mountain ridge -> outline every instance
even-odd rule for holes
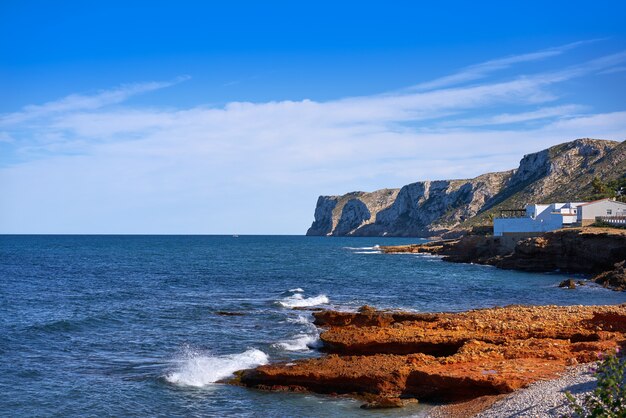
[[[313,222],[306,235],[326,236],[397,236],[428,237],[437,235],[460,234],[476,226],[488,224],[499,210],[522,208],[526,203],[583,200],[591,194],[593,177],[599,177],[605,181],[617,179],[626,174],[626,142],[599,139],[581,138],[523,156],[518,167],[511,170],[483,174],[471,179],[462,179],[423,181],[414,182],[397,189],[382,189],[371,192],[352,192],[340,195],[318,197]]]

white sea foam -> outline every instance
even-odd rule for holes
[[[179,360],[176,370],[166,375],[165,378],[170,383],[181,386],[198,387],[202,387],[231,376],[235,371],[254,367],[268,363],[269,359],[265,353],[257,349],[250,349],[242,353],[218,356],[213,356],[201,353],[193,352],[188,352]]]
[[[319,339],[318,335],[300,334],[289,340],[280,342],[274,344],[275,347],[286,351],[305,351],[318,346],[319,344]]]
[[[287,351],[306,351],[310,349],[319,347],[320,345],[319,332],[317,328],[313,323],[310,315],[298,315],[297,317],[287,318],[287,322],[300,325],[304,325],[305,331],[296,335],[290,339],[273,344],[274,347]]]
[[[294,293],[302,293],[305,291],[301,288],[296,288],[292,289],[288,289],[290,290],[287,292]]]
[[[344,249],[353,250],[379,250],[381,246],[377,245],[373,245],[375,246],[361,247],[343,247]]]
[[[329,298],[325,295],[322,294],[314,297],[306,298],[300,293],[296,293],[286,297],[279,301],[278,300],[278,304],[282,306],[287,308],[306,307],[310,307],[323,304],[329,304]]]
[[[310,320],[305,316],[303,315],[299,315],[295,318],[287,318],[287,322],[293,323],[296,324],[304,324],[309,325],[314,327]]]
[[[354,251],[353,254],[381,254],[381,252],[379,251]]]
[[[413,254],[417,257],[424,258],[443,258],[443,256],[442,255],[426,253],[410,253]]]

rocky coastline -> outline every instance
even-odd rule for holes
[[[484,405],[492,403],[484,398],[496,400],[500,396],[527,386],[534,382],[557,377],[573,365],[591,362],[597,359],[597,353],[626,347],[626,304],[617,306],[512,306],[455,313],[419,313],[379,311],[370,307],[363,307],[357,312],[319,311],[313,313],[316,325],[321,329],[323,357],[266,365],[240,372],[230,383],[260,389],[276,391],[307,391],[326,394],[350,396],[362,399],[366,408],[399,407],[411,402],[424,401],[452,403],[474,401]]]
[[[420,401],[443,404],[433,410],[433,416],[473,416],[497,403],[499,408],[514,408],[527,393],[512,398],[507,395],[530,386],[529,393],[541,392],[541,382],[554,381],[547,386],[563,385],[582,377],[576,366],[595,361],[600,353],[626,348],[626,304],[615,306],[507,306],[456,313],[420,313],[396,311],[380,311],[366,305],[355,312],[327,310],[314,311],[315,324],[320,330],[322,357],[265,365],[239,372],[229,383],[268,391],[312,392],[360,399],[366,409],[402,407]],[[626,231],[607,228],[586,227],[565,229],[515,241],[506,238],[481,235],[467,235],[458,239],[439,240],[421,244],[380,247],[384,253],[426,253],[439,255],[449,262],[489,264],[500,268],[530,271],[556,271],[587,274],[598,283],[616,290],[626,290]],[[564,402],[556,391],[546,396],[545,404]],[[572,279],[566,287],[576,287],[577,283]]]
[[[443,256],[443,261],[492,265],[504,269],[539,272],[559,272],[590,275],[592,281],[615,290],[626,291],[626,230],[611,228],[585,227],[583,228],[568,228],[546,233],[540,236],[511,241],[508,237],[500,237],[476,235],[467,235],[458,239],[433,241],[423,244],[416,244],[397,246],[381,246],[381,251],[388,253],[427,253]]]

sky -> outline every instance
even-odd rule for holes
[[[317,196],[395,187],[422,180],[470,178],[486,172],[515,168],[523,155],[581,137],[626,140],[626,1],[482,2],[276,2],[108,1],[104,2],[3,0],[0,8],[0,233],[135,234],[304,234],[312,222]]]

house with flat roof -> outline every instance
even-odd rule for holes
[[[622,217],[626,217],[626,203],[609,198],[599,200],[581,204],[577,209],[577,222],[584,226],[594,223],[598,217],[605,218],[601,220],[608,220],[608,218]]]
[[[539,204],[527,204],[524,210],[502,211],[501,216],[494,219],[494,223],[493,232],[494,236],[502,236],[505,234],[537,234],[563,228],[565,226],[570,226],[577,222],[578,212],[578,208],[586,202],[569,202],[565,203]]]

